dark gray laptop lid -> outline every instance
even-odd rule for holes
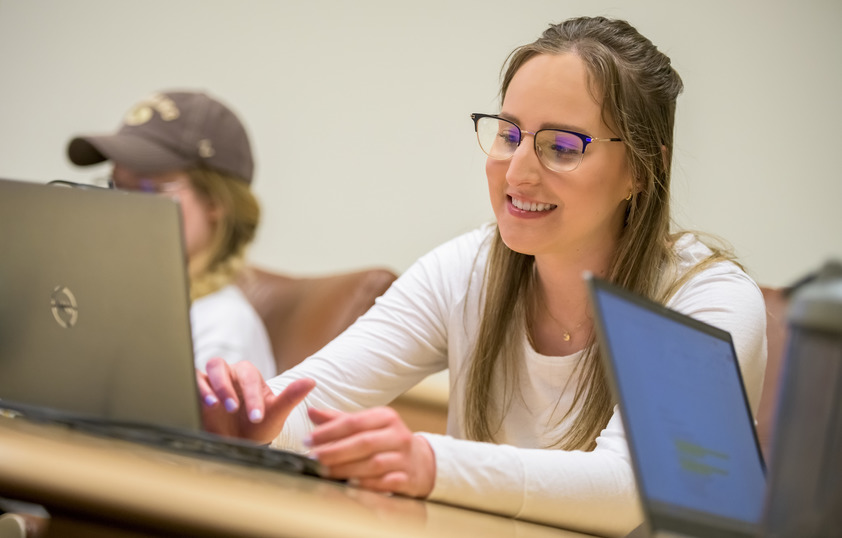
[[[761,516],[766,482],[762,457],[730,334],[654,303],[599,279],[589,278],[589,284],[597,331],[607,374],[619,404],[643,508],[651,535],[694,536],[754,536]]]
[[[69,188],[26,182],[0,180],[0,375],[0,402],[25,404],[116,421],[138,422],[198,431],[200,426],[190,330],[188,287],[177,203],[165,197],[97,189]]]

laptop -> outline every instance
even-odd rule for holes
[[[178,203],[165,196],[125,192],[67,183],[48,184],[0,179],[0,402],[0,408],[37,420],[44,420],[130,440],[299,473],[319,474],[318,464],[307,457],[203,432],[195,374],[189,311],[189,290]]]
[[[764,463],[730,333],[676,312],[590,275],[588,282],[597,333],[607,375],[619,405],[645,521],[628,536],[710,537],[739,538],[757,536],[762,516],[766,483]]]

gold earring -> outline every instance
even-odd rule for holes
[[[630,201],[631,200],[633,195],[633,191],[630,191],[628,195],[625,199],[626,201]]]

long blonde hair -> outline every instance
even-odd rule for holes
[[[630,290],[663,303],[678,289],[680,281],[664,287],[660,277],[673,259],[672,244],[676,236],[670,234],[670,175],[676,98],[683,89],[683,83],[667,57],[626,21],[583,17],[550,26],[536,42],[514,49],[504,66],[501,94],[502,100],[514,75],[525,62],[537,55],[577,54],[587,67],[590,91],[597,102],[602,103],[603,120],[617,128],[617,135],[625,141],[629,163],[638,190],[629,202],[625,224],[609,266],[608,279]],[[466,403],[463,416],[467,437],[481,441],[492,441],[503,417],[490,417],[494,369],[502,369],[506,383],[503,402],[507,406],[516,384],[510,382],[522,355],[522,333],[527,326],[529,305],[535,300],[536,287],[533,278],[534,257],[514,252],[505,245],[498,230],[491,244],[486,272],[485,303],[477,339],[468,370]],[[571,407],[559,422],[564,420],[580,404],[582,410],[573,419],[571,427],[552,447],[593,450],[598,433],[608,423],[614,403],[603,369],[598,349],[592,333],[580,364],[581,372]],[[727,256],[717,250],[709,262]]]
[[[197,195],[219,210],[220,218],[215,222],[211,240],[208,247],[189,262],[191,301],[214,292],[233,282],[245,263],[246,248],[254,239],[260,218],[260,207],[248,184],[237,178],[208,168],[193,168],[188,171],[191,184]]]

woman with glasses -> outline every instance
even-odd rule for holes
[[[250,188],[254,167],[250,143],[244,126],[230,108],[204,92],[174,91],[153,94],[136,103],[126,115],[118,132],[110,134],[74,137],[68,147],[68,157],[76,165],[90,165],[109,160],[113,166],[108,186],[125,191],[171,196],[180,204],[192,302],[190,311],[196,368],[203,369],[211,357],[220,357],[230,363],[248,359],[266,377],[276,374],[275,361],[265,326],[257,313],[234,282],[244,264],[245,250],[255,236],[260,214],[258,203]]]
[[[265,383],[245,362],[232,368],[214,360],[199,378],[207,429],[290,448],[305,447],[326,466],[327,474],[370,489],[420,497],[599,534],[620,535],[641,522],[623,429],[601,366],[583,273],[587,271],[733,333],[751,406],[757,408],[765,360],[765,310],[759,287],[724,252],[707,246],[693,234],[670,234],[669,187],[675,104],[683,84],[666,56],[625,21],[579,17],[550,27],[536,42],[516,49],[509,58],[502,83],[502,104],[499,113],[471,115],[480,146],[487,155],[486,172],[496,223],[457,238],[425,255],[349,330],[299,366]],[[395,412],[383,406],[431,373],[450,368],[447,436],[410,432]]]

